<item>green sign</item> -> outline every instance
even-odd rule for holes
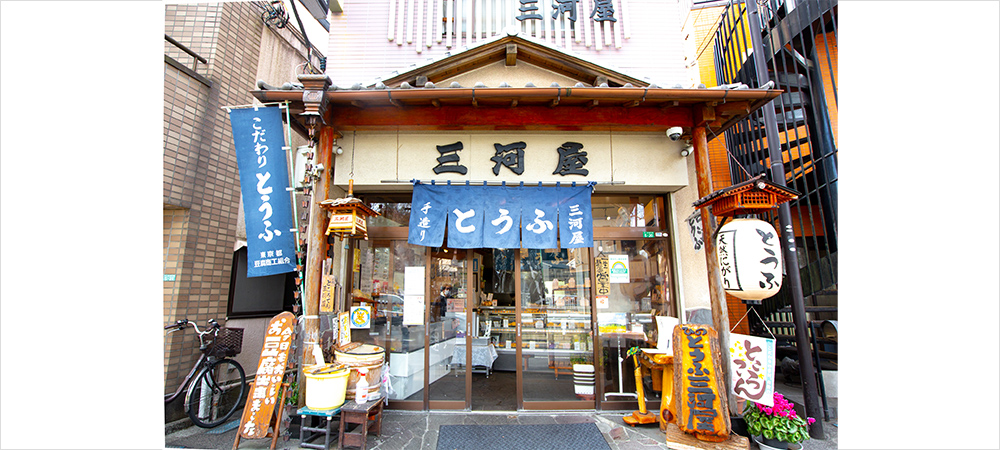
[[[644,231],[643,233],[643,237],[646,238],[651,238],[655,236],[655,234],[654,232]]]
[[[176,275],[172,274],[167,275],[166,273],[163,277],[163,281],[175,281],[176,279]]]

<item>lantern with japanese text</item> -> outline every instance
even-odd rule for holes
[[[331,212],[326,235],[333,235],[340,238],[350,237],[367,239],[367,229],[366,218],[381,215],[372,209],[358,198],[353,197],[353,180],[350,180],[348,195],[346,198],[326,200],[320,203],[321,207]]]
[[[761,300],[775,295],[781,287],[782,271],[782,260],[779,242],[780,236],[769,223],[755,219],[735,219],[720,227],[716,241],[716,246],[723,287],[727,293],[743,300]]]

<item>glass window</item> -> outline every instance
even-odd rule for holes
[[[656,346],[658,332],[654,316],[664,316],[677,317],[676,306],[670,292],[670,262],[669,241],[662,239],[644,240],[595,240],[596,259],[614,257],[624,257],[628,263],[628,282],[611,283],[607,301],[597,298],[597,316],[601,350],[599,354],[605,375],[604,382],[605,401],[635,401],[634,358],[627,358],[627,350],[632,347],[648,348]],[[651,377],[644,371],[645,394],[649,401],[658,400],[660,393],[656,391]]]
[[[650,227],[658,229],[666,229],[661,216],[663,211],[662,198],[658,196],[595,196],[592,199],[593,223],[594,228],[605,227]]]

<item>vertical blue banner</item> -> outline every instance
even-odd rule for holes
[[[547,249],[558,248],[558,238],[557,234],[558,222],[558,189],[531,186],[520,188],[522,195],[522,247],[530,249]]]
[[[291,272],[296,269],[293,215],[291,209],[287,155],[285,148],[285,134],[279,107],[256,108],[230,110],[230,118],[243,198],[248,248],[247,277],[256,277]]]
[[[484,207],[482,199],[483,187],[477,186],[446,186],[446,200],[448,207],[448,247],[464,249],[478,248],[483,247],[483,227]]]
[[[591,188],[587,185],[574,187],[559,188],[559,222],[560,244],[561,248],[588,248],[593,247],[593,221],[591,203]]]
[[[440,247],[443,243],[447,213],[446,209],[448,205],[444,201],[444,186],[432,186],[417,183],[414,187],[411,203],[411,212],[408,230],[408,243],[418,245],[432,247]]]
[[[485,186],[483,199],[485,214],[484,218],[483,247],[489,248],[515,249],[520,247],[520,227],[521,205],[517,189],[511,189],[504,186]]]

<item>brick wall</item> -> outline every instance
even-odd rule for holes
[[[245,2],[227,2],[215,4],[178,4],[165,6],[165,33],[207,59],[208,63],[198,64],[198,72],[213,82],[211,89],[168,65],[164,64],[164,139],[163,143],[164,273],[176,275],[176,281],[164,283],[164,324],[183,317],[203,325],[210,319],[224,319],[226,314],[233,248],[236,238],[240,188],[228,117],[222,106],[252,103],[250,92],[255,86],[262,27],[257,4]],[[191,331],[170,334],[165,340],[164,380],[166,393],[173,391],[198,357],[198,341]],[[193,59],[165,42],[165,52],[184,64],[193,65]],[[179,400],[168,409],[167,420],[178,418]]]

